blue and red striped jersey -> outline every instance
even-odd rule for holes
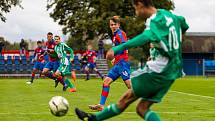
[[[127,37],[125,32],[120,29],[117,29],[114,33],[113,37],[112,38],[112,42],[113,46],[117,46],[123,43],[127,42]],[[115,54],[115,59],[114,64],[117,64],[120,60],[125,59],[123,60],[127,62],[128,60],[128,49],[126,49],[120,52],[116,53]]]

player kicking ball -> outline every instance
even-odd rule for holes
[[[90,109],[99,111],[103,110],[105,104],[109,93],[111,83],[118,79],[118,77],[122,76],[121,77],[129,90],[131,88],[130,81],[130,65],[128,61],[128,50],[126,49],[123,50],[115,54],[113,61],[112,59],[113,68],[111,68],[109,72],[107,77],[105,78],[103,82],[103,86],[101,96],[100,103],[95,105],[89,105],[89,107]],[[117,46],[126,42],[127,42],[127,40],[126,33],[120,29],[120,18],[117,16],[115,16],[111,18],[109,22],[110,28],[112,30],[113,34],[112,40],[113,46]]]
[[[32,60],[34,63],[33,69],[32,71],[32,75],[30,80],[25,83],[30,84],[32,84],[34,80],[35,76],[35,75],[39,70],[40,75],[42,72],[43,68],[45,65],[44,55],[45,51],[42,46],[42,41],[37,41],[37,47],[34,51],[34,59]]]
[[[93,114],[86,113],[78,109],[74,109],[76,113],[81,120],[90,121],[99,121],[111,118],[121,113],[132,103],[136,100],[141,99],[137,105],[136,111],[139,116],[143,118],[147,121],[161,121],[160,116],[149,108],[154,104],[160,102],[163,97],[167,92],[176,79],[182,77],[182,59],[181,48],[182,36],[187,30],[189,28],[184,18],[180,16],[175,15],[168,11],[163,9],[156,9],[153,4],[152,0],[133,0],[136,14],[141,17],[147,18],[146,24],[146,28],[143,32],[127,42],[111,49],[107,54],[107,59],[112,59],[115,54],[127,48],[132,48],[146,44],[152,42],[160,53],[160,55],[151,60],[146,63],[146,67],[142,70],[135,71],[131,75],[131,82],[132,88],[127,90],[117,103],[109,105],[109,106],[100,112]]]
[[[57,70],[54,74],[56,77],[60,77],[62,76],[64,81],[70,88],[70,90],[68,91],[72,92],[76,92],[76,88],[74,86],[66,76],[66,74],[70,72],[69,68],[70,64],[71,61],[71,64],[74,58],[73,50],[67,45],[65,43],[61,42],[61,38],[59,36],[55,36],[54,38],[56,43],[56,45],[54,49],[57,54],[59,59],[60,59],[60,65]],[[71,52],[70,53],[70,61],[68,60],[67,55],[67,51]]]

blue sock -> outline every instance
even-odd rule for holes
[[[110,88],[109,86],[105,86],[103,85],[102,93],[101,96],[100,103],[101,105],[105,105],[109,92]]]

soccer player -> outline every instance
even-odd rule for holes
[[[53,79],[54,81],[55,79],[55,87],[57,87],[59,81],[63,86],[63,90],[65,91],[68,86],[65,84],[62,77],[58,77],[58,78],[54,76],[53,72],[55,72],[60,65],[59,59],[57,54],[54,50],[54,48],[56,45],[54,38],[53,40],[53,35],[50,31],[48,34],[47,32],[47,38],[48,42],[47,40],[46,45],[47,52],[49,56],[49,61],[44,67],[42,74],[49,78]]]
[[[127,91],[116,104],[110,105],[99,113],[93,114],[86,113],[78,109],[75,110],[78,117],[82,120],[95,121],[99,121],[111,118],[121,113],[132,103],[136,100],[140,98],[141,99],[137,105],[136,111],[138,115],[145,119],[147,121],[161,121],[160,116],[149,108],[154,104],[160,102],[163,97],[167,92],[176,79],[182,77],[182,63],[181,46],[182,36],[186,31],[189,28],[185,20],[182,16],[178,16],[166,10],[162,9],[156,9],[153,4],[152,0],[134,0],[134,5],[137,16],[140,16],[144,18],[148,18],[146,22],[146,28],[143,32],[127,42],[111,49],[107,54],[107,59],[112,59],[115,54],[127,48],[131,48],[143,45],[152,41],[156,48],[160,52],[159,56],[155,57],[155,60],[152,60],[146,63],[145,69],[137,71],[131,74],[131,78],[132,88],[127,90]]]
[[[92,46],[90,45],[88,45],[88,49],[85,54],[86,54],[88,61],[88,63],[86,67],[85,66],[86,76],[87,74],[86,80],[89,80],[90,78],[90,76],[89,71],[92,70],[96,71],[96,72],[102,79],[103,81],[103,75],[97,70],[96,65],[96,53],[93,49],[92,51]]]
[[[76,92],[76,88],[74,86],[66,76],[66,74],[70,72],[69,70],[70,62],[72,63],[72,62],[74,58],[73,50],[67,45],[65,43],[61,42],[61,38],[60,37],[56,35],[54,39],[55,39],[56,45],[54,49],[57,54],[59,59],[60,59],[60,65],[57,70],[54,74],[54,76],[55,74],[57,78],[58,77],[62,76],[64,81],[65,81],[65,82],[70,88],[70,90],[68,91],[72,92]],[[70,61],[68,60],[67,55],[67,51],[71,52],[70,53]]]
[[[95,105],[89,105],[89,107],[90,109],[99,111],[103,110],[105,104],[109,93],[110,88],[110,84],[116,80],[120,77],[120,75],[128,89],[132,88],[131,87],[130,82],[130,65],[128,61],[128,51],[129,50],[125,49],[121,51],[117,53],[116,52],[114,59],[112,60],[112,64],[114,64],[113,68],[111,68],[109,72],[107,77],[105,78],[103,82],[103,86],[101,96],[100,103]],[[111,18],[109,22],[110,29],[112,30],[113,34],[112,40],[113,46],[117,46],[126,42],[127,42],[127,40],[126,33],[120,29],[120,20],[118,16],[115,16]]]
[[[84,53],[81,58],[80,62],[81,64],[81,68],[82,72],[85,72],[85,67],[86,67],[88,62],[87,55]]]
[[[45,64],[44,55],[45,51],[42,47],[42,41],[37,41],[37,47],[34,51],[34,59],[31,61],[35,62],[34,65],[32,72],[32,75],[30,80],[25,83],[30,84],[32,84],[35,77],[35,73],[36,75],[37,71],[41,71],[38,73],[41,73]]]

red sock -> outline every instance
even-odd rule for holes
[[[71,76],[74,81],[76,81],[76,75],[75,71],[72,71],[72,75]]]
[[[62,76],[60,76],[57,78],[57,82],[58,80],[63,86],[65,84]]]
[[[32,72],[32,77],[30,78],[34,79],[35,77],[35,73]]]

